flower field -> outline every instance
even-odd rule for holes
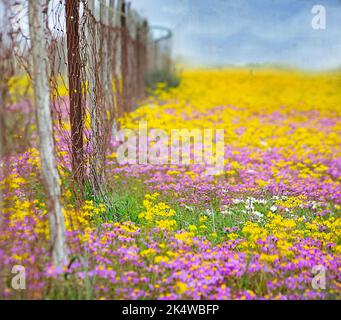
[[[168,89],[162,85],[133,112],[120,119],[121,127],[138,131],[139,121],[147,121],[149,129],[161,129],[168,133],[173,129],[225,129],[224,171],[216,175],[204,175],[205,165],[192,163],[187,165],[164,165],[142,164],[118,165],[116,161],[117,144],[113,138],[111,151],[106,160],[109,206],[89,193],[82,208],[77,208],[70,187],[70,170],[66,153],[59,151],[59,171],[62,178],[62,201],[67,230],[67,237],[70,262],[64,270],[55,267],[51,264],[48,223],[44,193],[39,177],[40,163],[34,134],[30,147],[19,151],[9,159],[8,175],[0,183],[5,192],[3,213],[4,229],[0,237],[0,266],[6,276],[2,296],[6,299],[229,299],[341,299],[341,135],[341,76],[336,73],[310,74],[288,71],[234,69],[230,70],[196,70],[183,72],[179,87]],[[24,265],[26,272],[26,290],[16,291],[11,288],[11,270],[14,265]],[[18,101],[10,107],[16,113],[29,114],[24,101]],[[67,150],[62,139],[57,138],[58,150]]]

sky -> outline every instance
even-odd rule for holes
[[[176,0],[131,0],[132,7],[149,20],[151,25],[163,26],[171,29],[173,33],[172,47],[174,56],[184,62],[196,66],[211,66],[260,64],[267,63],[317,70],[341,67],[341,0]],[[326,28],[317,30],[312,27],[312,20],[315,16],[312,12],[313,5],[321,5],[325,7],[326,13]]]

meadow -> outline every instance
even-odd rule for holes
[[[62,201],[67,230],[67,239],[70,262],[63,270],[51,265],[46,201],[40,177],[40,161],[36,140],[34,123],[27,120],[32,112],[23,101],[16,101],[10,107],[13,118],[26,123],[26,131],[17,134],[13,141],[19,145],[17,151],[8,159],[7,175],[0,181],[5,193],[3,209],[3,229],[0,238],[0,265],[5,278],[2,295],[4,299],[292,299],[340,299],[341,261],[341,135],[341,78],[339,73],[304,73],[295,71],[231,69],[232,70],[186,70],[181,75],[179,87],[169,88],[161,83],[138,108],[120,119],[120,127],[138,131],[139,121],[147,121],[149,129],[161,129],[169,133],[172,129],[225,129],[224,172],[213,176],[204,176],[205,165],[192,163],[188,165],[165,164],[161,165],[119,165],[115,162],[117,145],[113,139],[112,148],[106,159],[106,196],[110,205],[87,191],[85,204],[78,208],[70,184],[71,176],[65,142],[57,136],[59,171],[62,178]],[[13,290],[11,269],[17,264],[26,267],[26,290]],[[24,135],[31,137],[26,144],[20,145]]]

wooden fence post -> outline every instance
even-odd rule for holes
[[[66,238],[64,220],[60,200],[61,193],[60,186],[60,180],[55,155],[53,133],[52,119],[50,107],[50,92],[48,74],[48,63],[49,59],[46,48],[44,28],[45,24],[43,17],[46,2],[43,0],[29,0],[29,22],[33,62],[32,75],[36,108],[36,115],[38,131],[42,177],[45,187],[47,199],[48,214],[50,226],[50,239],[52,247],[52,255],[54,264],[59,267],[63,267],[67,262]]]
[[[1,79],[0,84],[0,182],[3,178],[4,172],[3,167],[4,169],[3,157],[4,157],[6,141],[5,122],[5,112],[6,94],[8,91],[8,82],[6,78],[6,51],[4,40],[4,35],[0,30],[0,72],[2,76],[5,75],[4,79]],[[0,233],[2,228],[3,214],[2,210],[3,206],[3,190],[1,184],[0,185]],[[4,15],[4,8],[2,13],[0,10],[0,19],[1,17],[0,24],[1,30],[6,26],[1,25],[5,22]],[[0,280],[2,285],[2,278],[1,280]]]
[[[107,75],[109,71],[108,68],[109,64],[108,51],[108,37],[107,30],[109,19],[107,1],[105,0],[100,0],[100,43],[100,59],[101,63],[99,67],[100,76],[101,96],[101,103],[103,127],[106,129],[106,125],[108,120],[107,117],[108,97],[109,93],[108,82],[108,77]]]
[[[115,88],[116,92],[117,112],[117,118],[121,117],[124,112],[123,90],[122,75],[122,40],[123,36],[121,24],[122,6],[122,0],[117,0],[115,7],[115,25],[117,34],[116,35],[116,42],[115,42],[117,46],[115,52],[116,52],[115,59]],[[119,125],[117,122],[117,126]]]
[[[109,25],[110,26],[109,33],[109,49],[110,59],[109,77],[108,82],[110,83],[111,95],[112,112],[111,119],[111,135],[116,135],[118,131],[118,124],[117,124],[119,105],[119,98],[118,100],[119,89],[116,81],[117,49],[117,35],[113,36],[116,32],[117,20],[117,14],[115,10],[116,0],[110,0],[109,4],[110,8]],[[114,94],[113,87],[115,87],[115,92]]]
[[[108,111],[109,117],[107,118],[108,122],[107,124],[109,129],[107,132],[111,132],[111,126],[113,117],[114,109],[113,79],[113,67],[114,63],[112,58],[114,49],[113,44],[113,30],[112,30],[114,26],[113,21],[113,16],[114,18],[113,12],[112,5],[114,5],[115,0],[110,0],[109,4],[106,8],[106,11],[103,17],[104,31],[104,37],[105,37],[103,45],[105,49],[103,53],[104,57],[104,65],[102,66],[104,70],[103,79],[105,82],[105,90],[107,98],[106,104],[108,107]]]
[[[139,98],[143,98],[145,93],[144,86],[144,78],[146,74],[146,67],[147,63],[146,58],[146,53],[147,31],[147,24],[146,20],[143,20],[141,24],[139,26],[137,36],[137,68],[138,76],[137,78],[138,84],[137,83],[138,88],[138,96]]]
[[[129,32],[127,26],[127,5],[125,1],[126,0],[122,0],[121,7],[121,73],[122,89],[122,93],[123,111],[126,112],[130,111],[129,87],[128,80],[129,79],[128,74],[129,70],[128,69],[128,50]]]
[[[81,66],[80,49],[79,22],[79,0],[73,0],[71,1],[66,1],[66,22],[67,44],[68,75],[69,85],[70,113],[71,132],[72,152],[72,167],[73,175],[77,182],[83,194],[84,174],[84,160],[83,129],[84,125],[83,121],[84,113],[82,102]]]
[[[87,70],[88,92],[89,110],[91,121],[91,134],[90,138],[91,148],[91,154],[89,157],[89,180],[93,192],[96,193],[100,187],[101,181],[101,171],[103,167],[101,159],[102,155],[101,146],[101,117],[100,108],[98,104],[98,97],[99,91],[97,71],[97,52],[95,10],[95,0],[88,0],[87,7],[87,19],[86,34],[88,42],[87,51]]]

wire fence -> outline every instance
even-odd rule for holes
[[[157,70],[172,70],[170,49],[171,37],[155,37],[155,29],[123,0],[0,0],[0,243],[0,298],[5,294],[5,275],[10,273],[4,257],[24,243],[28,252],[40,250],[36,261],[25,263],[30,266],[28,276],[32,282],[37,281],[34,274],[45,262],[47,256],[51,254],[53,262],[58,264],[67,256],[63,216],[69,236],[76,232],[81,239],[85,226],[79,223],[83,217],[86,194],[90,190],[91,196],[100,198],[101,204],[107,207],[112,205],[106,197],[106,156],[111,146],[110,141],[119,129],[119,119],[132,110],[147,96],[144,77]],[[79,240],[67,243],[70,254],[68,262],[70,267],[83,245]],[[13,231],[13,223],[24,224],[18,230],[30,228],[35,236],[26,241],[20,234]],[[20,293],[24,297],[41,297],[42,289]],[[49,114],[39,115],[41,102],[46,106]],[[43,156],[55,154],[57,160],[46,161]],[[43,173],[47,163],[58,164],[58,168],[51,167]],[[61,209],[58,198],[62,198],[63,214]],[[73,200],[66,195],[72,190]],[[45,151],[38,150],[45,142]],[[43,122],[44,117],[52,121]]]
[[[41,5],[44,27],[44,45],[48,56],[49,92],[51,99],[51,109],[54,121],[54,131],[59,159],[73,174],[78,186],[84,183],[84,179],[88,178],[93,190],[99,190],[105,175],[104,165],[105,155],[110,143],[110,138],[119,128],[118,119],[135,108],[141,100],[146,97],[145,76],[157,70],[171,70],[171,35],[169,31],[153,27],[132,8],[131,4],[123,0],[42,0]],[[2,105],[9,107],[14,101],[24,103],[29,111],[34,111],[30,78],[32,77],[32,52],[29,28],[29,1],[21,0],[2,0],[0,12],[5,13],[1,18],[4,26],[1,39],[1,68],[7,70],[1,74],[8,74],[8,82],[5,77],[1,82],[1,92],[9,92],[8,86],[16,87],[16,98],[1,96],[1,101],[8,99]],[[34,116],[28,112],[18,125],[21,138],[27,140],[21,143],[23,147],[33,141],[28,135],[30,125],[34,122]],[[159,29],[166,35],[156,37],[154,32]],[[0,136],[4,136],[5,128],[3,123]],[[4,106],[0,111],[6,113]]]

